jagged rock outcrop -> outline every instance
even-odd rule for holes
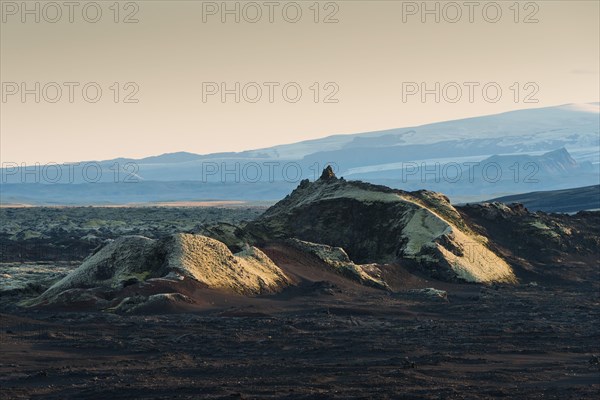
[[[386,282],[381,278],[381,271],[376,264],[356,264],[350,260],[347,254],[342,248],[308,242],[295,239],[290,239],[287,243],[307,254],[311,254],[330,267],[336,272],[343,276],[356,281],[364,285],[386,290],[390,289]]]
[[[149,239],[141,236],[128,236],[119,238],[88,257],[81,266],[53,285],[30,304],[61,304],[98,299],[102,306],[108,306],[111,301],[119,297],[119,292],[132,285],[140,285],[155,284],[163,281],[176,284],[170,286],[171,290],[180,281],[192,282],[200,286],[248,295],[275,292],[289,284],[288,278],[266,255],[256,248],[248,246],[245,250],[234,254],[221,242],[201,235],[183,234],[175,234],[160,240]],[[155,301],[160,298],[149,296],[148,300]]]
[[[472,282],[514,282],[515,277],[510,266],[500,257],[488,248],[487,239],[473,231],[444,195],[428,191],[406,192],[361,182],[347,181],[337,178],[331,169],[326,169],[319,180],[312,182],[305,180],[288,196],[269,209],[256,220],[248,224],[246,228],[258,243],[284,239],[295,239],[342,248],[353,262],[359,264],[396,262],[400,259],[412,261],[434,276],[450,279],[459,279]]]
[[[128,314],[151,312],[157,309],[164,309],[175,308],[179,305],[194,304],[193,300],[187,296],[179,293],[161,293],[148,296],[140,296],[126,297],[115,307],[110,309],[110,311],[119,313]]]
[[[409,294],[412,294],[425,297],[436,300],[440,300],[448,302],[447,292],[445,291],[433,288],[425,288],[421,289],[413,289],[408,291]]]
[[[600,246],[600,235],[597,230],[600,225],[600,212],[582,211],[574,215],[560,214],[549,214],[542,212],[530,212],[523,205],[516,203],[509,205],[497,202],[465,205],[457,208],[464,218],[470,221],[470,225],[480,234],[493,239],[493,244],[508,255],[515,263],[537,274],[555,274],[563,279],[572,274],[580,276],[592,276],[597,273],[598,263],[597,250]]]
[[[247,246],[250,240],[242,229],[238,226],[230,223],[222,222],[199,227],[193,230],[193,233],[209,237],[217,240],[227,245],[230,250],[234,252],[238,252],[244,250]]]

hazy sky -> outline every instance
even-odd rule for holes
[[[432,14],[424,14],[421,2],[384,1],[290,2],[226,2],[231,14],[223,13],[222,2],[182,1],[151,1],[121,2],[117,9],[113,1],[77,2],[71,10],[61,2],[27,2],[29,15],[19,2],[2,1],[0,73],[2,84],[0,157],[3,162],[53,162],[147,156],[177,151],[204,153],[251,149],[341,133],[354,133],[393,128],[519,109],[599,100],[599,1],[553,1],[519,2],[516,8],[513,1],[477,2],[471,8],[463,2],[427,2]],[[422,88],[431,91],[422,99]],[[228,90],[223,102],[221,89]]]

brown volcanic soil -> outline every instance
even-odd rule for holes
[[[0,386],[3,399],[126,398],[234,398],[343,399],[366,398],[548,398],[565,399],[598,398],[600,394],[600,299],[595,275],[585,282],[547,280],[534,284],[490,286],[438,282],[415,274],[400,265],[386,267],[384,271],[399,293],[393,294],[359,285],[338,276],[312,258],[279,244],[262,249],[299,284],[277,295],[249,298],[198,288],[188,293],[199,302],[174,314],[129,316],[101,313],[32,311],[0,315]],[[430,287],[448,291],[448,301],[411,293],[407,290]]]

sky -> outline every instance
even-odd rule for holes
[[[0,161],[31,164],[148,156],[180,151],[204,154],[225,151],[242,151],[338,134],[366,132],[497,113],[510,110],[599,101],[600,1],[474,2],[443,2],[375,1],[345,1],[247,2],[159,1],[116,2],[112,1],[74,2],[72,8],[59,1],[1,2],[0,49],[0,74],[2,97],[0,104]]]

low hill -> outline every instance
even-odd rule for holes
[[[165,291],[179,293],[177,299],[194,302],[183,294],[189,291],[193,292],[195,288],[207,288],[248,295],[279,291],[290,282],[278,267],[264,254],[256,248],[248,247],[242,252],[232,254],[224,244],[214,239],[199,235],[185,234],[175,234],[160,240],[155,240],[139,236],[127,236],[119,238],[88,257],[81,266],[53,285],[30,304],[37,305],[62,305],[71,306],[80,303],[99,308],[118,307],[131,301],[127,296],[130,287],[135,287],[138,293],[145,293],[145,301],[152,300],[151,297]]]
[[[600,185],[594,185],[590,186],[569,189],[549,191],[540,191],[502,197],[490,200],[490,202],[516,203],[520,203],[526,206],[530,211],[539,211],[559,213],[570,213],[587,210],[600,210]]]

